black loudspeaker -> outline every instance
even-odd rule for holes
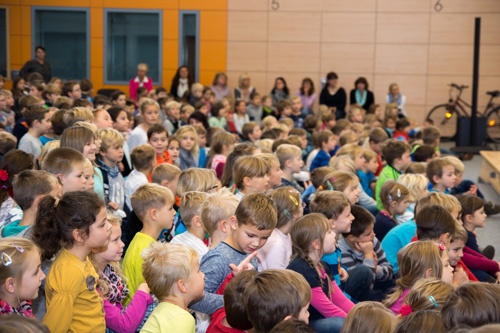
[[[457,125],[456,144],[457,147],[473,146],[478,145],[478,146],[482,145],[487,138],[487,121],[486,117],[477,117],[476,128],[476,134],[475,138],[471,138],[472,121],[470,117],[458,117]],[[475,140],[472,143],[471,140]]]

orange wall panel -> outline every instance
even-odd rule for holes
[[[177,40],[179,36],[179,12],[176,10],[164,10],[163,13],[163,39],[173,40]]]
[[[31,30],[32,26],[31,21],[31,7],[27,6],[22,6],[21,9],[21,34],[27,36],[31,36]]]
[[[199,72],[199,82],[204,85],[207,86],[208,86],[212,85],[215,74],[219,71],[206,71],[204,70]]]
[[[179,0],[179,9],[184,10],[227,10],[227,0],[209,0],[211,1],[203,0]]]
[[[9,21],[10,31],[10,35],[21,35],[21,6],[9,6],[8,12],[10,23]]]
[[[104,16],[103,9],[101,8],[91,8],[90,11],[90,37],[93,38],[103,38],[104,36]]]
[[[211,70],[220,71],[226,69],[226,59],[227,53],[226,42],[218,42],[200,41],[200,69],[207,70]]]
[[[21,0],[2,0],[1,5],[21,5]]]
[[[135,9],[139,10],[146,9],[174,9],[178,8],[177,3],[173,1],[157,0],[151,0],[139,2],[127,0],[103,0],[103,8],[112,8]]]
[[[20,36],[12,36],[11,34],[10,39],[10,56],[12,69],[20,68],[21,67],[23,63],[21,60],[21,41],[22,37]]]
[[[90,0],[90,7],[96,7],[100,8],[104,7],[104,0]]]
[[[163,69],[177,69],[178,67],[178,41],[164,40],[163,43],[162,58]]]
[[[91,67],[90,70],[90,79],[94,84],[94,92],[97,93],[97,89],[98,90],[103,87],[104,77],[104,68],[102,67]]]
[[[32,55],[31,36],[21,36],[21,63],[23,63],[31,59]]]
[[[203,11],[200,16],[200,40],[203,41],[207,40],[212,41],[223,41],[227,40],[227,12],[221,11]]]
[[[64,0],[22,0],[22,5],[27,6],[47,6],[70,7],[89,7],[90,5],[90,0],[74,0],[70,1]]]
[[[91,38],[90,43],[90,50],[92,50],[90,53],[90,67],[104,67],[104,49],[103,45],[104,41],[103,38]]]

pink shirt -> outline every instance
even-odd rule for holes
[[[404,305],[404,301],[406,297],[411,290],[410,288],[405,290],[404,290],[400,297],[398,299],[390,308],[390,309],[395,315],[399,315],[402,307]]]
[[[153,83],[151,79],[146,76],[147,77],[144,77],[142,83],[139,79],[139,77],[136,77],[130,80],[129,85],[130,98],[134,100],[135,102],[136,98],[137,90],[140,87],[144,87],[147,89],[148,93],[153,89]]]

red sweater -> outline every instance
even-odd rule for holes
[[[493,274],[499,271],[499,266],[497,261],[491,260],[487,258],[483,255],[477,252],[466,246],[465,246],[463,250],[464,254],[463,258],[463,262],[469,267],[473,269],[479,269],[477,270],[487,271],[492,274]]]

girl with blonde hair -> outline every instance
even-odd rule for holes
[[[176,131],[175,135],[179,140],[180,145],[179,166],[180,169],[183,170],[194,167],[198,167],[198,156],[199,152],[198,137],[197,133],[194,127],[189,125],[187,125],[180,128]]]

